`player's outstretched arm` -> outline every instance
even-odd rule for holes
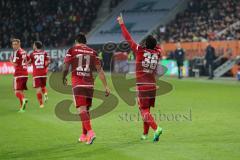
[[[107,83],[106,79],[105,74],[101,66],[102,65],[96,65],[96,69],[97,69],[99,75],[99,79],[101,80],[103,85],[105,89],[105,94],[106,92],[105,96],[109,96],[110,92],[110,90],[107,84]]]
[[[124,23],[122,15],[120,15],[117,19],[121,29],[123,36],[129,44],[133,51],[136,52],[137,50],[138,45],[136,43],[131,36],[126,27]]]

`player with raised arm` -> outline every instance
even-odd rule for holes
[[[92,100],[94,89],[94,80],[92,72],[96,69],[99,75],[100,80],[101,80],[106,92],[106,96],[110,95],[110,91],[108,87],[104,72],[102,68],[101,63],[97,55],[96,51],[92,49],[86,45],[87,41],[85,36],[82,32],[76,36],[75,43],[73,47],[69,49],[64,60],[63,83],[65,85],[67,85],[67,75],[71,65],[71,70],[72,88],[75,105],[79,113],[82,124],[82,133],[79,139],[79,142],[86,142],[86,144],[92,144],[96,136],[91,126],[89,110],[92,104]]]
[[[155,103],[156,89],[157,89],[156,82],[156,75],[158,63],[161,57],[161,48],[158,48],[156,39],[153,36],[149,35],[145,40],[145,46],[141,46],[135,43],[127,29],[124,23],[122,15],[120,15],[117,20],[120,25],[122,32],[123,36],[129,44],[136,56],[136,82],[138,94],[138,103],[141,114],[143,121],[143,130],[144,130],[143,134],[141,138],[143,140],[147,139],[147,136],[149,131],[149,127],[151,127],[154,131],[154,136],[153,141],[155,142],[159,141],[159,138],[162,133],[162,128],[158,126],[157,125],[155,121],[150,112],[150,107],[154,107]]]
[[[50,59],[46,51],[42,50],[43,46],[42,42],[38,41],[35,41],[33,44],[33,51],[30,55],[30,61],[27,63],[31,63],[33,66],[33,87],[36,88],[36,93],[38,101],[40,105],[40,108],[44,108],[43,99],[43,95],[44,97],[44,103],[45,101],[45,104],[48,99],[46,86],[47,78],[48,66],[50,63]]]
[[[27,90],[28,71],[27,69],[28,67],[27,62],[29,58],[26,52],[26,51],[21,48],[21,43],[19,39],[12,39],[11,44],[12,42],[12,47],[14,51],[12,56],[10,57],[10,61],[13,65],[15,69],[14,76],[14,89],[16,97],[19,99],[20,103],[20,108],[19,112],[25,112],[26,105],[28,101],[25,97],[24,92],[24,90]]]

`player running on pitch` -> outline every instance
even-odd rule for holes
[[[21,43],[19,39],[12,39],[11,44],[12,42],[12,47],[14,51],[12,56],[10,57],[10,61],[13,65],[15,69],[14,78],[14,89],[16,97],[19,99],[20,103],[20,108],[19,112],[25,112],[26,105],[28,101],[25,97],[24,92],[24,90],[27,90],[27,88],[28,72],[27,67],[28,69],[27,62],[29,59],[29,58],[26,52],[21,47]]]
[[[50,60],[48,54],[43,49],[42,51],[43,46],[42,42],[38,41],[35,41],[33,44],[33,51],[30,55],[30,61],[27,63],[32,63],[33,67],[33,87],[36,88],[36,92],[37,98],[39,102],[40,106],[40,108],[44,108],[43,99],[43,95],[44,97],[44,101],[45,103],[48,99],[46,85],[47,78],[48,66],[50,64]]]
[[[69,49],[64,60],[63,83],[67,86],[67,81],[66,77],[68,73],[71,64],[72,82],[72,88],[74,99],[75,105],[79,113],[82,123],[82,133],[79,139],[79,142],[86,142],[86,144],[92,144],[96,136],[91,126],[89,110],[92,104],[92,100],[94,89],[94,79],[92,73],[95,69],[98,71],[100,80],[101,80],[106,92],[106,96],[110,95],[110,91],[108,87],[104,72],[101,66],[101,63],[97,55],[96,51],[87,46],[86,43],[87,43],[85,35],[82,33],[76,36],[75,43],[73,47]]]
[[[149,131],[149,127],[151,127],[154,131],[154,136],[153,140],[154,142],[159,141],[159,138],[162,133],[162,128],[158,126],[157,125],[155,121],[150,112],[150,107],[154,107],[155,102],[156,90],[157,89],[156,84],[156,72],[159,60],[160,60],[161,56],[161,49],[157,47],[157,43],[156,39],[152,36],[151,35],[146,38],[144,47],[137,44],[135,42],[132,38],[125,25],[123,19],[122,15],[120,15],[117,20],[120,25],[124,38],[127,40],[131,48],[135,54],[136,56],[136,82],[138,93],[138,103],[142,118],[144,123],[143,122],[143,127],[144,131],[142,136],[141,139],[143,140],[147,139],[147,136]]]

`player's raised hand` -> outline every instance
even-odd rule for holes
[[[110,90],[107,86],[105,89],[105,95],[107,98],[110,94]]]
[[[117,20],[119,24],[124,24],[123,18],[121,13],[120,16],[118,16]]]

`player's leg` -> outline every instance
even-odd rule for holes
[[[178,78],[181,79],[182,77],[182,67],[181,62],[177,62],[178,72]]]
[[[155,131],[157,128],[158,127],[155,121],[150,112],[150,108],[149,107],[147,108],[140,108],[141,115],[144,122],[146,123]]]
[[[154,129],[154,135],[153,142],[155,142],[159,141],[159,138],[163,131],[163,130],[159,125],[155,131]],[[153,120],[154,120],[154,119],[153,118]],[[156,123],[156,122],[155,121],[155,123]]]
[[[163,130],[159,125],[155,131],[154,129],[154,136],[153,141],[155,142],[159,141],[159,138],[163,131]],[[150,105],[149,110],[150,114],[151,113],[150,109],[152,109],[150,108],[155,106],[155,99],[156,93],[153,93],[155,94],[151,96],[149,100],[149,107]]]
[[[87,131],[84,125],[83,121],[81,121],[82,123],[82,133],[79,139],[79,142],[86,142],[87,140]]]
[[[25,97],[24,92],[22,90],[19,90],[15,91],[15,93],[16,97],[17,96],[19,100],[21,105],[20,108],[19,112],[25,112],[26,106],[28,101]]]
[[[89,108],[92,104],[92,102],[93,88],[78,87],[74,87],[73,90],[75,106],[76,106],[81,120],[82,122],[83,129],[83,133],[82,135],[87,132],[87,135],[86,144],[92,144],[95,138],[96,138],[95,134],[92,129],[91,124],[89,110]],[[81,136],[80,137],[81,139]]]
[[[40,108],[43,108],[44,107],[43,102],[43,100],[41,88],[41,79],[39,78],[33,78],[33,86],[36,90],[36,96],[40,106]]]
[[[26,105],[28,101],[25,97],[23,90],[27,90],[27,79],[29,78],[25,77],[15,77],[14,80],[14,88],[16,97],[19,99],[20,103],[21,107],[20,105],[20,110],[18,111],[23,112],[24,112],[26,108]]]
[[[84,106],[80,106],[82,107],[78,107],[78,110],[82,123],[84,130],[83,128],[83,132],[87,131],[87,138],[86,142],[87,140],[86,144],[92,144],[95,138],[96,138],[95,134],[92,129],[91,125],[90,116],[88,109],[88,107]]]
[[[42,90],[42,92],[44,96],[44,102],[46,103],[48,100],[48,95],[47,91],[46,86],[45,86],[41,88]]]
[[[180,77],[183,78],[183,64],[181,64],[180,69]]]
[[[43,77],[42,80],[42,85],[41,89],[44,96],[44,102],[46,103],[48,100],[48,94],[47,90],[46,85],[47,78],[45,77]]]
[[[44,108],[43,101],[42,93],[41,88],[42,87],[38,87],[37,89],[36,87],[36,94],[40,107],[40,108]]]
[[[84,121],[81,120],[82,124],[82,133],[79,139],[79,142],[86,142],[87,140],[87,134],[88,132],[85,126]],[[80,115],[80,111],[78,111],[79,113]]]
[[[140,108],[140,110],[142,117],[143,121],[149,125],[154,131],[154,137],[153,141],[158,141],[159,139],[159,137],[162,133],[162,128],[158,126],[150,112],[150,107],[146,107],[148,108]]]
[[[143,118],[143,135],[141,136],[141,140],[146,140],[147,138],[150,126],[149,126],[148,122],[145,122]],[[141,103],[140,98],[138,98],[138,101],[139,109],[142,116],[141,109],[140,110]]]
[[[178,78],[181,79],[181,69],[179,65],[178,66]]]
[[[21,90],[15,90],[15,95],[19,100],[20,104],[20,108],[22,108],[23,101],[24,97],[24,95]]]
[[[147,122],[143,121],[143,134],[141,138],[141,140],[146,140],[147,138],[150,126],[149,125]]]

